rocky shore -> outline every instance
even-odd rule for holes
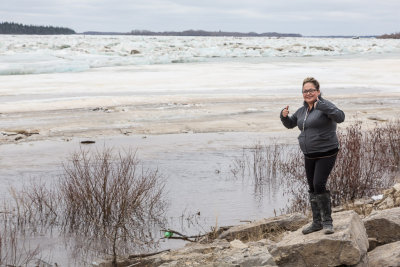
[[[355,201],[334,209],[333,217],[335,234],[325,235],[321,232],[315,232],[305,236],[301,232],[302,227],[310,222],[311,218],[299,213],[282,215],[228,228],[221,228],[217,231],[208,235],[198,242],[188,244],[179,250],[167,251],[147,257],[138,257],[134,255],[119,259],[118,267],[129,266],[141,267],[160,266],[164,267],[181,266],[231,267],[274,266],[295,267],[302,266],[352,266],[356,267],[381,266],[400,266],[400,182],[385,191],[378,199],[364,199]],[[104,267],[113,266],[110,260],[94,263],[93,266]]]

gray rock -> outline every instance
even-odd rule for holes
[[[379,244],[376,238],[369,238],[371,237],[368,238],[369,246],[368,251],[372,251],[374,249],[378,246],[379,246]]]
[[[236,248],[241,249],[248,248],[248,245],[245,244],[241,241],[236,239],[230,242],[231,249],[232,248]]]
[[[227,267],[241,267],[264,266],[277,266],[269,253],[266,244],[270,244],[270,242],[266,240],[261,240],[257,242],[251,242],[244,244],[237,240],[233,243],[234,245],[231,244],[225,240],[215,240],[215,242],[208,244],[204,244],[194,243],[186,245],[184,248],[140,259],[131,261],[132,266],[160,266],[164,267],[187,266]]]
[[[369,263],[368,254],[365,254],[362,258],[358,264],[350,266],[351,267],[370,267]]]
[[[370,215],[363,220],[369,238],[376,241],[375,242],[379,245],[381,245],[393,242],[400,241],[400,207],[390,209],[377,211],[372,212]]]
[[[302,234],[300,229],[295,232],[289,233],[283,237],[281,241],[273,245],[269,246],[269,250],[275,261],[278,266],[292,267],[309,266],[328,266],[351,265],[355,265],[359,263],[367,252],[368,246],[368,241],[364,225],[356,212],[352,211],[345,211],[336,213],[332,215],[335,233],[330,235],[325,235],[320,231],[305,235]]]
[[[235,226],[221,233],[218,237],[220,239],[225,239],[229,241],[236,239],[243,241],[257,240],[265,238],[269,238],[274,235],[277,235],[285,231],[295,231],[308,222],[308,218],[304,215],[300,213],[295,213],[293,214],[283,215],[266,219],[259,220],[254,222],[242,225]]]
[[[395,242],[391,243],[378,247],[369,253],[368,252],[369,266],[392,267],[400,267],[400,241]]]

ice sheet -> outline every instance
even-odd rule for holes
[[[218,37],[179,37],[119,36],[96,36],[74,35],[45,36],[3,35],[0,38],[0,75],[9,75],[83,71],[93,68],[139,65],[201,62],[220,60],[231,60],[237,58],[305,57],[316,56],[359,55],[374,55],[400,52],[400,43],[396,40],[386,40],[371,38],[360,39],[340,38],[306,38]]]

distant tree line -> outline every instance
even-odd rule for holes
[[[261,33],[260,34],[253,32],[246,33],[236,32],[213,31],[195,30],[188,30],[179,32],[175,31],[157,32],[150,31],[146,30],[133,30],[127,33],[105,32],[84,32],[84,34],[95,35],[101,35],[105,34],[110,35],[133,35],[156,36],[217,36],[224,37],[222,36],[237,37],[303,37],[299,34],[289,33],[288,34],[275,32]]]
[[[384,34],[382,35],[377,37],[377,38],[382,39],[400,39],[400,32],[396,33],[388,34]]]
[[[260,34],[253,32],[246,33],[236,32],[215,31],[193,30],[188,30],[180,32],[173,31],[161,32],[155,32],[143,30],[135,30],[131,31],[131,35],[152,35],[175,36],[222,36],[245,37],[301,37],[301,34],[287,33],[289,34],[273,32],[261,33]]]
[[[74,34],[77,33],[73,30],[68,28],[62,27],[47,26],[43,26],[25,25],[16,23],[8,22],[4,22],[0,23],[0,34],[36,34],[41,35],[62,34]]]

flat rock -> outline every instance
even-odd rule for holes
[[[272,257],[268,251],[267,245],[272,243],[268,240],[260,240],[256,242],[250,242],[244,245],[241,241],[237,240],[230,243],[225,240],[215,240],[214,242],[209,244],[191,243],[180,249],[155,255],[140,259],[138,258],[132,258],[128,265],[120,265],[117,267],[128,266],[148,267],[157,266],[163,267],[184,266],[225,267],[240,267],[267,266],[277,266]],[[105,264],[103,267],[107,267]]]
[[[400,241],[400,207],[384,210],[374,211],[368,216],[363,220],[367,233],[369,238],[375,239],[379,246],[381,245],[393,242]]]
[[[353,211],[346,211],[336,213],[332,215],[335,233],[330,235],[325,235],[320,231],[305,235],[301,234],[301,229],[287,234],[283,238],[280,242],[269,246],[269,250],[275,261],[278,266],[292,267],[309,266],[329,266],[352,265],[356,265],[363,259],[367,252],[368,246],[368,238],[363,224],[358,214]]]
[[[283,215],[266,219],[259,220],[254,222],[242,225],[234,226],[223,232],[218,236],[218,239],[225,239],[229,241],[236,239],[243,241],[250,241],[259,240],[265,238],[271,238],[271,236],[278,235],[285,231],[295,231],[308,222],[308,218],[304,215],[300,213],[295,213],[291,214]]]
[[[395,242],[380,246],[376,248],[372,251],[368,253],[368,256],[369,266],[392,267],[400,267],[400,241],[396,241],[398,242]]]

